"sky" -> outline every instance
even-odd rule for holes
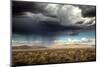
[[[13,0],[12,3],[12,43],[16,42],[18,43],[25,42],[30,43],[38,42],[43,44],[41,45],[50,45],[56,42],[80,42],[78,43],[87,42],[95,42],[95,37],[96,33],[95,29],[96,23],[96,6],[90,5],[83,5],[65,4],[61,4],[49,3],[37,2],[15,1]]]

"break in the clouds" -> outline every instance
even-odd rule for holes
[[[59,4],[44,3],[40,2],[33,2],[17,1],[12,1],[12,32],[15,36],[16,34],[19,35],[23,35],[27,37],[32,36],[37,36],[38,39],[42,38],[42,40],[47,40],[52,42],[52,41],[56,39],[56,37],[68,35],[69,36],[75,36],[79,34],[81,32],[89,32],[94,31],[95,33],[96,15],[96,7],[91,5],[75,5]]]

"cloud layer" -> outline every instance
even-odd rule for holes
[[[12,19],[13,33],[24,34],[33,34],[49,36],[52,35],[50,36],[54,35],[54,36],[62,32],[65,32],[69,34],[69,32],[75,32],[75,33],[79,31],[84,31],[88,29],[91,30],[95,30],[95,6],[87,6],[83,5],[79,6],[81,5],[75,6],[77,5],[72,5],[56,4],[41,3],[31,2],[24,2],[14,1],[12,5],[12,10],[13,16],[12,14],[13,18]],[[90,27],[92,26],[93,28]],[[84,16],[86,17],[83,17]]]

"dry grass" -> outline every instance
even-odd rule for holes
[[[33,50],[18,50],[18,51],[13,49],[12,52],[12,61],[13,65],[34,65],[43,64],[47,64],[62,63],[77,62],[93,61],[97,60],[96,59],[96,57],[95,48],[64,48],[62,49],[47,49]]]

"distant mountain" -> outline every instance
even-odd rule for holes
[[[41,46],[37,46],[33,45],[31,46],[25,45],[21,45],[23,46],[12,46],[12,49],[36,49],[41,48],[45,48],[47,47]]]

